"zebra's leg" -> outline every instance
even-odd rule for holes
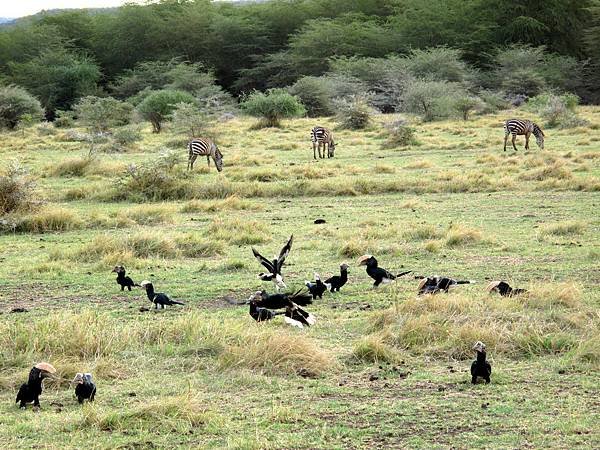
[[[207,155],[207,162],[209,169],[210,167],[210,155]]]
[[[193,166],[195,161],[197,157],[198,156],[194,154],[190,157],[189,164],[189,170],[191,171],[193,170]]]
[[[504,144],[504,151],[506,151],[506,147],[508,139],[509,134],[507,133],[505,133]]]
[[[327,154],[326,152],[327,158],[330,158],[330,148],[329,150],[330,144],[328,143],[326,144],[327,146]],[[325,154],[325,143],[324,145],[324,152]]]
[[[525,135],[525,141],[526,141],[525,145],[525,149],[528,150],[529,150],[529,142],[530,134],[528,131]]]
[[[317,159],[316,154],[316,147],[317,147],[315,142],[313,142],[313,156],[315,160]]]
[[[512,136],[512,145],[515,151],[517,151],[516,144],[515,146],[516,136],[518,135],[514,134]]]
[[[322,160],[325,156],[325,143],[319,143],[319,156]]]

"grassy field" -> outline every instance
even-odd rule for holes
[[[41,127],[1,135],[0,156],[5,164],[17,159],[35,180],[38,205],[4,217],[0,248],[0,446],[4,448],[179,448],[600,448],[600,291],[600,108],[584,107],[579,111],[591,124],[585,128],[546,131],[546,150],[540,151],[532,140],[531,151],[502,151],[502,119],[520,113],[506,112],[465,122],[451,121],[416,125],[418,145],[395,149],[385,148],[386,133],[381,123],[394,118],[382,115],[368,131],[338,131],[336,158],[314,162],[308,136],[315,120],[293,120],[280,129],[251,130],[251,119],[237,119],[218,125],[219,144],[224,156],[224,171],[219,174],[200,157],[194,174],[185,173],[185,140],[168,132],[156,136],[144,128],[142,140],[117,153],[100,153],[91,161],[74,131]],[[243,306],[233,306],[227,299],[243,300],[260,287],[271,288],[254,277],[262,269],[252,257],[251,245],[271,256],[293,232],[295,241],[284,272],[290,289],[301,287],[316,269],[323,277],[338,272],[340,262],[350,263],[350,281],[340,294],[327,296],[310,307],[318,322],[308,330],[290,329],[280,320],[257,325]],[[385,268],[477,280],[446,295],[416,299],[417,280],[407,277],[375,291],[356,257],[373,252]],[[58,379],[46,382],[41,412],[20,411],[13,401],[32,364],[44,359],[58,369]],[[121,293],[110,269],[121,262],[136,282],[151,278],[156,288],[187,304],[162,311],[139,311],[151,306],[142,290]],[[491,385],[470,385],[471,347],[476,340],[485,341],[493,368]],[[92,371],[99,386],[95,404],[78,406],[68,382],[80,371]],[[486,282],[500,278],[531,291],[525,296],[509,299],[485,293]]]

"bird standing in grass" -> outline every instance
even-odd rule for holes
[[[448,292],[452,288],[462,284],[471,284],[475,281],[465,280],[456,280],[451,278],[435,276],[429,277],[416,276],[415,278],[421,280],[418,286],[418,295],[429,294],[435,294],[441,292]]]
[[[41,395],[43,388],[43,383],[44,379],[49,377],[57,371],[52,365],[42,362],[35,365],[30,371],[27,383],[22,384],[18,392],[16,399],[16,403],[20,403],[19,407],[22,409],[26,409],[26,404],[33,403],[34,408],[40,408],[39,396]]]
[[[314,301],[317,297],[321,299],[323,294],[328,288],[321,280],[319,274],[315,272],[314,274],[315,282],[305,281],[306,286],[312,296]]]
[[[340,276],[336,275],[326,279],[324,283],[331,292],[339,292],[341,287],[342,287],[347,283],[348,279],[348,268],[349,268],[348,264],[344,263],[340,265]]]
[[[493,281],[487,286],[486,290],[491,293],[492,292],[498,292],[502,296],[510,297],[519,295],[527,292],[527,289],[513,288],[505,281]]]
[[[78,403],[81,404],[87,399],[88,401],[93,402],[95,397],[96,391],[96,387],[93,381],[91,373],[77,373],[72,383],[76,385],[75,388],[75,394],[78,400]]]
[[[300,305],[304,306],[312,303],[311,295],[303,294],[299,291],[289,294],[268,294],[265,290],[254,293],[248,300],[250,307],[250,314],[256,321],[271,320],[274,316],[282,314],[273,310],[280,309],[285,309],[284,315],[284,319],[288,324],[300,328],[313,325],[316,321],[314,316],[299,306]]]
[[[490,383],[490,378],[492,370],[490,364],[486,360],[486,347],[484,343],[478,340],[473,347],[473,349],[477,354],[476,360],[472,362],[471,369],[472,380],[472,384],[476,384],[478,378],[482,378],[485,380],[486,384]]]
[[[412,272],[413,271],[406,271],[395,275],[385,269],[379,267],[377,259],[371,255],[362,255],[358,260],[358,265],[366,265],[366,271],[369,276],[375,281],[373,285],[374,287],[378,287],[382,283],[387,283],[391,282],[397,278]]]
[[[286,258],[290,254],[293,238],[293,234],[281,250],[279,256],[270,261],[261,255],[256,249],[252,248],[254,256],[268,271],[267,273],[261,272],[257,277],[263,281],[273,281],[278,292],[280,288],[286,288],[281,271],[283,265]]]
[[[121,265],[122,266],[115,266],[112,271],[113,273],[117,273],[117,277],[116,281],[121,287],[121,291],[125,291],[124,290],[126,286],[130,292],[132,287],[140,286],[135,284],[133,280],[128,276],[126,274],[125,267]]]
[[[145,280],[139,285],[145,289],[148,297],[151,302],[155,304],[155,309],[158,309],[159,304],[163,310],[166,305],[184,305],[184,303],[172,300],[164,293],[155,293],[153,285],[150,281]]]

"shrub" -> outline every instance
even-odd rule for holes
[[[433,81],[464,82],[468,80],[472,75],[472,71],[462,59],[462,55],[460,50],[443,47],[412,50],[410,54],[404,58],[405,66],[414,77],[421,79]]]
[[[68,110],[67,111],[61,110],[57,110],[55,113],[54,127],[59,128],[69,128],[74,126],[75,122],[75,116],[74,111]]]
[[[0,175],[0,213],[5,214],[20,210],[30,209],[35,204],[34,197],[34,192],[35,184],[28,175],[25,169],[15,162],[9,164],[2,175]]]
[[[332,84],[331,80],[325,77],[318,77],[306,76],[298,80],[295,84],[287,89],[293,95],[299,98],[306,109],[308,117],[319,117],[332,115],[335,111],[332,99]]]
[[[576,108],[579,103],[579,99],[576,95],[567,93],[560,96],[552,93],[546,93],[537,96],[529,101],[528,108],[540,114],[545,119],[545,126],[552,128],[556,127],[561,128],[570,128],[587,125],[589,123],[584,119],[579,117],[576,112]]]
[[[481,101],[476,97],[471,96],[467,95],[459,95],[454,100],[454,105],[455,110],[459,113],[463,120],[467,121],[471,112],[481,105]]]
[[[429,121],[450,116],[453,110],[454,96],[456,89],[455,85],[442,81],[415,81],[407,86],[406,92],[404,94],[404,107],[406,111],[422,115],[424,121]]]
[[[98,133],[107,131],[112,128],[129,124],[133,110],[132,105],[126,102],[123,102],[111,97],[105,97],[101,98],[93,96],[88,96],[79,100],[74,108],[78,121],[92,132]]]
[[[486,114],[492,114],[509,108],[509,104],[501,93],[493,91],[488,90],[484,90],[479,93],[479,97],[482,102],[480,105],[481,113]]]
[[[340,128],[353,129],[364,129],[371,123],[373,110],[369,104],[369,97],[362,95],[355,95],[347,99],[338,100],[336,103],[337,109],[337,119],[340,123]]]
[[[62,160],[51,167],[49,172],[51,176],[64,177],[80,177],[84,176],[88,167],[92,164],[94,160],[92,157],[87,156],[85,157],[80,157]]]
[[[306,111],[299,99],[282,89],[272,89],[264,93],[256,91],[251,94],[241,105],[242,110],[255,117],[262,118],[258,126],[261,127],[279,127],[282,119],[303,116]]]
[[[37,212],[21,217],[15,219],[12,229],[17,232],[40,233],[62,231],[68,231],[81,228],[84,224],[82,220],[73,211],[60,207],[55,207],[47,206]]]
[[[0,87],[0,128],[5,127],[9,129],[13,129],[24,119],[29,122],[41,120],[44,112],[39,101],[25,90],[16,86],[7,86],[5,87]]]
[[[163,122],[172,114],[177,104],[184,103],[195,103],[194,97],[190,94],[182,91],[172,90],[161,90],[151,93],[140,102],[136,109],[142,118],[151,122],[154,132],[157,133],[161,131]]]
[[[172,115],[172,126],[174,131],[178,133],[185,133],[190,139],[204,135],[205,131],[212,122],[209,118],[207,114],[203,113],[196,105],[188,103],[180,103],[175,106]]]
[[[415,145],[417,142],[415,136],[415,129],[409,126],[405,119],[400,119],[385,125],[389,135],[383,145],[386,148],[405,147],[403,146]]]
[[[130,145],[143,139],[140,127],[132,125],[128,126],[120,127],[115,130],[112,135],[113,139],[119,144],[125,146]]]
[[[216,115],[237,110],[237,104],[235,99],[229,93],[219,86],[214,84],[212,85],[206,86],[196,91],[195,95],[198,105],[203,109],[201,110],[211,115]]]

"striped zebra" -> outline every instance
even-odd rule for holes
[[[206,156],[208,164],[210,168],[210,158],[212,158],[218,171],[221,172],[223,165],[223,156],[215,143],[210,138],[194,138],[188,145],[189,156],[188,159],[188,170],[193,170],[193,166],[195,161],[198,156]]]
[[[313,155],[315,160],[317,159],[316,154],[318,148],[319,158],[325,158],[325,145],[327,145],[327,157],[329,158],[334,157],[335,147],[336,145],[334,141],[333,133],[329,129],[318,126],[314,126],[311,131],[311,140],[313,147]],[[321,146],[323,149],[323,153],[321,153]]]
[[[509,134],[512,135],[512,145],[515,151],[518,151],[515,145],[516,135],[525,135],[525,149],[529,150],[529,140],[531,133],[535,136],[537,145],[543,150],[544,148],[544,133],[538,125],[532,121],[519,119],[510,119],[504,122],[504,130],[505,134],[504,141],[504,150],[505,152]]]

